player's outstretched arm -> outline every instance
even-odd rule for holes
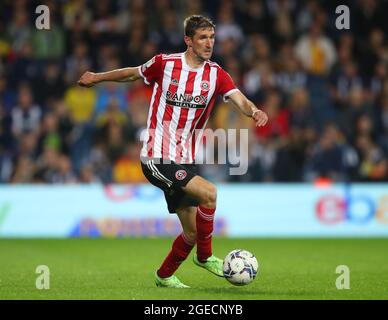
[[[255,106],[253,102],[246,98],[246,96],[239,91],[236,91],[231,94],[228,97],[239,110],[245,115],[254,119],[256,123],[256,126],[263,126],[267,123],[268,119],[268,117],[266,113]]]
[[[91,87],[96,84],[105,81],[126,82],[130,81],[134,81],[141,78],[138,67],[129,67],[125,68],[117,69],[110,71],[106,72],[96,73],[88,71],[84,73],[78,81],[78,85],[85,87]]]

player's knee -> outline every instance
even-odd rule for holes
[[[203,204],[207,207],[214,208],[216,207],[217,195],[217,190],[215,185],[209,183],[209,184],[206,189]]]
[[[215,206],[217,199],[217,190],[215,186],[213,185],[212,184],[211,190],[209,192],[209,200],[214,203]]]

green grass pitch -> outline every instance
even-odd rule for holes
[[[213,243],[214,253],[222,258],[232,249],[243,248],[253,252],[259,260],[260,270],[257,278],[250,284],[244,287],[236,287],[198,267],[193,264],[192,259],[193,252],[176,273],[184,283],[192,287],[189,289],[175,289],[157,288],[154,284],[154,273],[169,249],[172,239],[161,238],[151,239],[30,239],[17,240],[5,239],[0,240],[0,299],[202,299],[210,300],[233,299],[384,299],[388,299],[388,239],[232,239],[215,237]],[[35,272],[37,265],[48,265],[50,272],[50,290],[39,290],[34,286],[38,276]],[[337,265],[347,265],[350,270],[350,289],[337,290],[335,283],[339,275],[335,273]]]

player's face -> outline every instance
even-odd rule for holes
[[[192,39],[192,47],[193,51],[200,59],[205,60],[209,60],[212,55],[214,46],[215,38],[215,32],[213,28],[200,28],[202,29],[197,29]]]

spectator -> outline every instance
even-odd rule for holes
[[[12,118],[10,114],[2,104],[0,102],[0,153],[12,150],[15,143],[12,133]]]
[[[289,131],[289,111],[285,108],[281,108],[281,98],[279,94],[274,91],[269,93],[264,102],[264,109],[268,116],[269,121],[267,125],[263,127],[256,127],[256,134],[259,136],[267,139],[277,137],[284,137],[288,135]]]
[[[303,170],[305,163],[307,145],[308,143],[306,139],[304,134],[305,130],[300,127],[291,127],[290,132],[288,136],[286,141],[277,148],[275,157],[273,170],[274,180],[282,182],[297,182],[303,180]]]
[[[248,0],[243,3],[243,9],[242,17],[241,21],[243,30],[245,35],[251,35],[256,33],[267,34],[271,31],[271,25],[267,9],[265,5],[265,1],[259,0]]]
[[[48,107],[54,102],[52,101],[62,98],[65,90],[65,86],[63,76],[60,69],[60,65],[54,61],[51,61],[46,63],[43,69],[43,76],[37,78],[33,86],[35,94],[36,92],[35,98],[38,104],[43,106]]]
[[[18,105],[13,108],[12,113],[12,131],[14,138],[18,139],[22,134],[26,133],[37,134],[39,128],[41,117],[42,112],[40,106],[34,104],[31,89],[28,85],[24,85],[20,87],[18,95]]]
[[[54,18],[55,17],[52,13],[50,16],[50,29],[43,32],[37,29],[33,31],[31,42],[33,47],[34,55],[35,59],[58,59],[63,57],[65,52],[65,42],[64,31],[62,27],[56,22]]]
[[[290,104],[289,108],[290,112],[290,125],[295,128],[299,128],[299,129],[303,130],[309,127],[313,127],[319,120],[317,116],[313,114],[313,111],[310,105],[308,91],[303,88],[300,88],[292,92],[290,99]]]
[[[361,159],[361,163],[359,169],[359,179],[366,182],[377,181],[388,181],[388,166],[387,159],[384,155],[383,151],[373,142],[369,136],[360,134],[356,139],[356,146],[359,152]]]
[[[17,1],[5,4],[0,25],[0,182],[29,183],[63,183],[72,182],[91,183],[132,182],[141,181],[133,155],[138,147],[142,129],[146,126],[149,103],[153,88],[140,83],[103,85],[87,90],[77,86],[76,81],[85,70],[102,70],[142,64],[156,54],[183,50],[179,25],[188,14],[207,13],[214,18],[217,25],[216,48],[214,60],[227,70],[246,95],[267,110],[271,118],[266,128],[251,131],[248,155],[248,173],[242,176],[228,176],[228,164],[204,168],[204,174],[215,181],[249,182],[268,181],[309,181],[323,175],[338,181],[387,181],[386,160],[388,156],[388,48],[387,44],[388,24],[385,18],[387,3],[375,0],[347,1],[351,11],[351,30],[338,32],[333,26],[334,6],[317,0],[304,1],[264,0],[230,1],[104,0],[94,2],[83,0],[72,0],[63,2],[49,1],[51,31],[36,31],[29,18],[33,5],[27,1]],[[216,100],[209,128],[251,128],[249,124],[222,101]]]
[[[372,103],[377,100],[377,98],[379,94],[382,90],[382,88],[384,80],[388,78],[388,62],[381,60],[375,66],[373,75],[370,78],[369,85],[367,89],[367,94],[368,98],[367,99],[369,103]]]
[[[120,156],[115,163],[113,169],[113,176],[114,182],[119,183],[144,183],[148,181],[144,176],[142,171],[140,162],[138,159],[138,155],[140,151],[139,145],[135,144],[131,144],[127,147],[127,151]]]
[[[54,172],[52,178],[52,183],[63,183],[61,184],[76,183],[77,179],[75,174],[73,171],[71,162],[69,157],[64,155],[60,155],[57,164],[57,168]]]
[[[284,60],[283,67],[276,77],[277,86],[286,94],[289,95],[294,91],[305,87],[307,83],[307,78],[305,73],[300,69],[298,60],[293,57],[287,57],[289,58]]]
[[[59,100],[54,103],[54,113],[57,118],[58,126],[58,132],[60,136],[61,146],[63,153],[68,155],[70,151],[72,145],[74,141],[74,134],[73,136],[75,126],[71,119],[69,110],[63,101],[64,100]]]
[[[80,171],[79,178],[79,182],[85,184],[100,183],[102,182],[100,178],[96,175],[93,166],[90,164],[87,164],[83,165]]]
[[[359,117],[364,114],[371,114],[370,106],[366,103],[364,90],[359,88],[355,88],[350,91],[348,100],[343,110],[339,115],[340,123],[348,139],[350,139],[355,136],[356,127],[355,129],[356,122]]]
[[[33,177],[34,180],[45,183],[54,183],[54,177],[58,168],[59,159],[60,155],[56,150],[46,147],[42,152],[37,160]]]
[[[216,33],[217,40],[220,44],[227,39],[231,38],[236,41],[238,45],[242,43],[244,39],[244,35],[240,27],[235,21],[232,7],[223,5],[220,9],[218,13],[218,21]]]
[[[112,166],[119,159],[126,149],[126,144],[124,138],[124,133],[123,128],[119,125],[115,123],[109,123],[104,127],[105,133],[103,138],[105,149],[106,155]]]
[[[33,161],[27,157],[21,157],[17,159],[15,168],[13,174],[12,173],[11,183],[28,183],[33,179],[34,167]]]
[[[385,150],[385,154],[388,155],[388,94],[384,94],[378,99],[376,107],[376,111],[375,119],[374,123],[376,124],[377,138],[377,143]]]
[[[158,51],[164,51],[167,53],[184,51],[185,49],[182,45],[182,35],[181,26],[178,25],[177,16],[175,12],[171,10],[164,12],[162,18],[162,28],[157,29],[152,32],[150,37],[152,41],[158,46]]]
[[[333,42],[323,34],[321,25],[318,21],[313,23],[308,34],[300,38],[297,43],[295,49],[296,55],[301,62],[306,71],[312,74],[323,76],[328,74],[336,59],[336,51]]]
[[[70,116],[73,121],[78,124],[83,124],[88,122],[92,120],[93,115],[96,102],[96,93],[94,89],[88,89],[78,86],[74,82],[73,86],[69,87],[65,92],[64,100],[70,112]]]
[[[88,46],[86,42],[80,41],[76,43],[75,42],[72,53],[66,59],[66,66],[65,81],[67,85],[71,85],[76,83],[79,71],[81,68],[89,69],[93,66],[90,58],[88,56]]]
[[[38,69],[37,62],[33,56],[33,49],[30,43],[25,43],[22,47],[20,52],[18,56],[16,56],[14,61],[9,67],[10,70],[9,75],[9,80],[11,88],[17,88],[20,84],[25,83],[32,84],[38,73]]]
[[[124,112],[127,106],[126,96],[126,92],[122,84],[112,82],[104,83],[98,86],[97,87],[96,105],[94,111],[97,116],[105,112],[108,106],[113,103],[118,107],[119,111]],[[115,58],[106,62],[106,69],[111,70],[119,68],[118,62]]]
[[[29,17],[28,13],[25,8],[17,8],[14,12],[11,22],[8,27],[8,36],[11,41],[11,47],[14,53],[18,56],[22,50],[23,47],[31,41],[33,30],[29,23]]]
[[[96,120],[96,124],[97,128],[102,128],[106,126],[113,125],[115,125],[124,126],[127,120],[125,113],[121,111],[118,103],[117,100],[112,100],[107,103],[107,105],[106,110],[97,116]]]
[[[361,78],[358,73],[358,68],[356,64],[352,61],[347,61],[342,65],[342,69],[336,78],[332,88],[334,101],[337,105],[337,107],[342,109],[344,105],[348,102],[349,97],[349,93],[354,89],[358,89],[363,90],[363,82]]]
[[[9,85],[8,80],[4,75],[0,75],[0,106],[3,106],[5,111],[9,112],[11,109],[16,103],[16,95],[14,91]]]
[[[48,113],[44,116],[41,129],[40,138],[39,144],[40,146],[39,150],[43,150],[47,148],[60,152],[62,151],[62,142],[61,137],[59,133],[58,126],[58,117],[53,113]]]
[[[343,143],[343,138],[337,128],[332,125],[327,125],[316,146],[313,151],[312,156],[306,163],[306,167],[305,177],[308,181],[312,181],[318,178],[327,178],[333,181],[342,181],[346,179],[347,169],[343,160],[344,160],[343,148],[341,146]]]

